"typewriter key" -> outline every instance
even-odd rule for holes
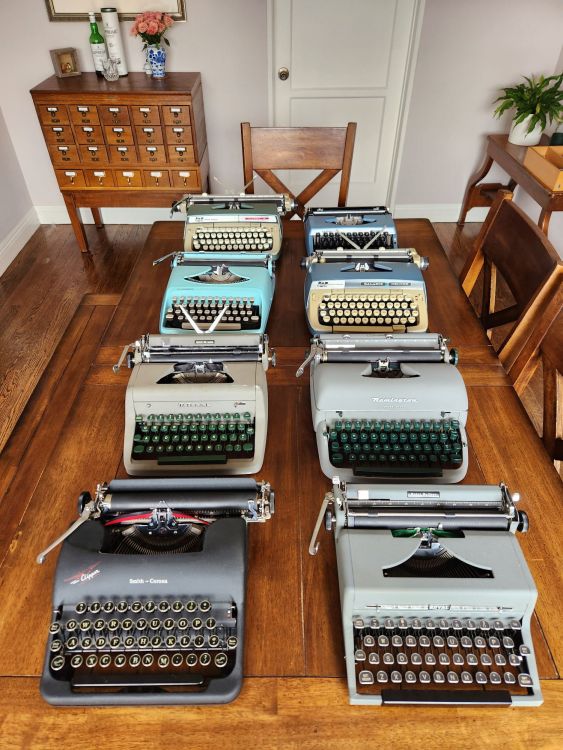
[[[60,639],[56,638],[58,639],[53,639],[51,642],[50,649],[53,653],[57,653],[61,650],[63,646],[63,642]]]
[[[111,618],[107,624],[107,628],[110,632],[114,632],[118,630],[120,623],[118,619],[116,618]],[[103,628],[96,628],[96,624],[95,627],[96,630],[100,630]]]
[[[358,675],[358,680],[361,685],[370,685],[374,684],[374,677],[372,672],[368,670],[361,670]]]
[[[152,637],[150,641],[151,645],[154,649],[159,649],[162,645],[162,639],[160,636],[156,635]]]
[[[445,682],[445,677],[442,671],[436,669],[433,673],[433,679],[436,684],[444,684]]]
[[[108,654],[102,654],[99,659],[99,664],[101,668],[107,668],[110,666],[111,662],[111,656]]]
[[[397,663],[397,664],[401,665],[405,665],[408,664],[408,659],[407,655],[403,652],[399,652],[396,657]]]
[[[171,658],[171,662],[172,666],[177,667],[178,667],[182,666],[183,662],[183,655],[179,653],[174,653]]]
[[[151,600],[150,600],[146,602],[144,606],[145,612],[150,613],[154,612],[156,608],[156,604]]]
[[[422,657],[418,652],[417,654],[416,652],[411,654],[411,663],[414,665],[421,665],[422,663]]]
[[[101,610],[101,606],[100,602],[96,601],[92,601],[89,606],[89,610],[92,614],[96,614],[100,612]]]
[[[389,652],[385,652],[383,655],[383,663],[386,665],[393,665],[394,663],[394,656],[393,654]]]
[[[212,658],[210,654],[208,652],[204,652],[200,654],[199,659],[201,666],[208,667],[211,662]]]
[[[142,665],[147,668],[148,668],[152,666],[154,662],[154,658],[153,654],[149,653],[145,653],[142,657]]]
[[[402,681],[402,675],[400,671],[394,670],[391,673],[391,682],[395,684],[400,684]]]
[[[527,656],[531,654],[531,650],[530,649],[527,645],[523,644],[521,644],[519,648],[519,654],[522,656]]]
[[[70,663],[72,668],[77,669],[81,667],[83,663],[83,656],[80,654],[74,654],[71,658]]]
[[[142,602],[138,601],[134,601],[131,605],[131,611],[136,614],[142,611],[143,607]]]
[[[170,605],[168,601],[164,600],[159,603],[158,608],[159,612],[164,613],[168,612],[170,609]]]
[[[133,629],[134,625],[134,621],[130,618],[126,618],[122,621],[121,625],[123,630],[126,631]]]
[[[112,636],[109,641],[109,645],[111,649],[115,650],[121,647],[121,638],[118,636]]]
[[[494,659],[495,665],[500,666],[506,666],[507,662],[506,659],[503,654],[499,653],[495,653]]]
[[[84,637],[82,640],[82,649],[84,650],[88,650],[93,647],[93,639],[90,637]]]
[[[203,647],[205,643],[205,639],[203,635],[198,635],[193,638],[194,647],[197,648],[203,648]]]
[[[141,663],[141,658],[140,654],[136,653],[134,653],[129,655],[128,662],[130,667],[135,668],[139,667]]]
[[[473,678],[470,672],[466,671],[462,671],[461,676],[461,682],[464,684],[472,684],[473,680]]]
[[[197,604],[194,600],[190,600],[186,603],[185,607],[188,612],[193,612],[197,610]]]
[[[172,630],[175,626],[175,622],[173,618],[166,618],[163,622],[163,626],[165,630],[169,631]]]
[[[85,663],[88,668],[93,668],[97,666],[98,660],[98,656],[95,654],[89,654],[86,658]]]
[[[443,666],[447,666],[450,665],[450,658],[448,654],[446,653],[440,653],[438,658],[439,664]]]
[[[387,673],[382,670],[381,670],[377,672],[376,678],[378,683],[384,684],[388,682],[388,677]]]
[[[130,649],[137,646],[136,640],[133,636],[129,636],[124,639],[124,645],[126,649]]]
[[[218,636],[216,635],[210,635],[208,639],[208,643],[209,647],[213,648],[217,648],[219,646],[220,640]]]
[[[152,618],[150,621],[149,626],[151,630],[155,631],[160,630],[162,624],[160,619],[158,618]]]
[[[203,626],[203,621],[199,618],[195,618],[192,622],[192,628],[195,630],[200,630]]]
[[[165,644],[167,648],[173,648],[177,645],[177,640],[176,636],[172,635],[168,635],[165,640]]]
[[[65,629],[69,632],[73,632],[78,629],[78,622],[74,619],[70,619],[66,624]]]
[[[105,648],[105,647],[107,643],[107,639],[105,636],[101,636],[96,639],[96,648],[101,650],[101,649]]]
[[[65,663],[65,659],[63,655],[59,655],[52,658],[50,664],[51,670],[55,671],[59,671],[63,668]]]
[[[182,611],[183,607],[183,605],[181,601],[180,600],[176,600],[172,603],[171,607],[173,612],[177,613]]]
[[[378,653],[374,652],[373,652],[369,654],[368,660],[369,664],[374,665],[378,665],[380,662],[380,658]]]
[[[514,674],[510,672],[505,672],[504,675],[504,682],[507,684],[512,685],[510,684],[515,684],[516,680],[516,678]]]
[[[144,649],[148,647],[150,642],[148,636],[143,635],[138,638],[138,642],[139,648]]]
[[[106,613],[108,614],[113,612],[115,607],[114,608],[114,603],[111,601],[106,601],[102,606],[102,610]]]
[[[228,659],[227,655],[224,653],[217,653],[214,657],[214,663],[217,668],[222,668],[226,666]]]
[[[405,672],[405,680],[408,684],[412,684],[416,683],[416,674],[412,671],[409,670]]]
[[[366,660],[366,656],[365,652],[361,649],[357,649],[355,652],[354,657],[356,662],[362,662]]]
[[[61,627],[59,622],[54,622],[50,625],[49,632],[52,634],[56,634],[60,632],[61,628]]]
[[[116,655],[114,659],[114,663],[115,667],[119,668],[123,668],[126,664],[127,659],[126,658],[125,654],[120,653]]]
[[[75,636],[71,636],[73,637],[68,638],[66,642],[66,646],[68,650],[73,650],[78,647],[79,643],[79,639]]]
[[[78,614],[82,614],[87,611],[87,606],[85,602],[80,602],[76,604],[75,608],[75,612]]]
[[[514,642],[512,638],[508,636],[503,636],[502,641],[504,647],[508,649],[511,649],[515,647],[515,646]],[[499,645],[500,647],[500,642]]]
[[[197,663],[197,655],[193,653],[190,653],[186,655],[186,665],[189,667],[194,667]]]
[[[480,671],[477,671],[475,675],[475,679],[476,683],[482,685],[487,684],[487,676],[484,672]]]
[[[227,647],[231,650],[236,648],[238,644],[238,640],[236,636],[229,636],[227,639]]]
[[[429,673],[425,670],[421,670],[419,674],[419,679],[422,684],[429,684],[431,681],[431,677]]]
[[[471,653],[468,653],[466,659],[468,666],[477,666],[478,664],[478,658],[475,654]]]
[[[431,666],[437,665],[436,664],[436,658],[434,654],[432,653],[428,653],[426,654],[425,655],[425,664]]]

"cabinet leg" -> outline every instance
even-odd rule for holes
[[[101,228],[105,225],[101,216],[100,209],[96,207],[91,207],[91,210],[94,222],[96,227]]]
[[[79,248],[84,253],[88,252],[88,245],[83,225],[74,196],[71,194],[63,194],[65,203]]]
[[[546,209],[542,209],[539,217],[538,224],[539,227],[546,236],[548,235],[548,229],[551,216],[552,212]]]
[[[479,169],[470,177],[465,192],[459,217],[457,223],[459,227],[464,225],[466,216],[473,204],[472,202],[475,195],[478,191],[477,185],[486,175],[489,171],[493,163],[493,159],[487,154],[483,163]]]

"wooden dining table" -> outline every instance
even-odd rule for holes
[[[538,589],[532,632],[544,701],[540,708],[349,706],[333,535],[322,530],[318,555],[311,557],[307,549],[319,508],[330,482],[320,470],[311,417],[308,376],[294,377],[311,339],[304,318],[303,224],[294,220],[285,224],[283,247],[276,271],[276,290],[268,327],[270,343],[277,353],[277,367],[268,369],[269,421],[265,462],[256,477],[268,481],[276,492],[275,514],[269,522],[249,526],[243,689],[232,704],[217,706],[54,708],[40,698],[39,683],[51,613],[51,592],[57,556],[54,552],[41,567],[35,556],[77,517],[77,495],[100,482],[126,476],[122,460],[125,392],[129,371],[111,371],[124,346],[145,333],[157,331],[161,301],[169,274],[167,262],[153,267],[153,260],[182,247],[182,222],[155,223],[122,295],[86,295],[44,375],[51,387],[39,385],[28,415],[33,437],[12,452],[10,466],[0,484],[5,490],[0,540],[0,747],[49,750],[93,748],[310,748],[407,748],[426,744],[447,748],[561,748],[563,723],[563,641],[561,625],[561,516],[563,495],[561,481],[460,286],[428,220],[397,220],[400,247],[413,247],[431,261],[425,274],[429,304],[429,331],[443,333],[459,351],[459,368],[468,390],[469,469],[464,484],[504,483],[522,496],[519,507],[529,515],[530,531],[517,536]]]

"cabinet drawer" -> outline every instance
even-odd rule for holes
[[[200,189],[198,171],[194,169],[195,170],[175,170],[171,171],[171,180],[173,186],[183,189]]]
[[[165,128],[166,132],[166,140],[169,145],[178,144],[192,144],[193,142],[191,127],[181,126],[168,126]]]
[[[45,139],[48,144],[74,144],[74,135],[70,126],[71,125],[52,125],[50,126],[44,126],[43,131]]]
[[[65,105],[56,105],[47,104],[43,105],[39,105],[38,109],[40,121],[45,124],[69,124],[69,119],[67,109]]]
[[[112,172],[104,169],[92,170],[84,170],[86,183],[90,187],[113,187],[115,183],[113,177]]]
[[[190,109],[190,105],[166,105],[162,107],[163,119],[165,125],[189,125],[191,121]]]
[[[115,170],[115,180],[117,185],[121,187],[142,187],[143,185],[141,172],[138,170]]]
[[[86,164],[90,164],[94,165],[101,164],[109,164],[108,155],[106,147],[102,145],[80,145],[78,149],[81,161]]]
[[[63,165],[79,161],[78,151],[76,145],[52,145],[48,146],[52,161],[56,165]]]
[[[144,181],[146,187],[170,187],[170,180],[168,171],[164,170],[144,170]]]
[[[104,140],[101,126],[81,125],[83,126],[75,126],[75,133],[76,141],[80,144],[99,144],[104,145]]]
[[[137,153],[135,147],[136,146],[128,145],[119,146],[113,145],[108,146],[110,160],[112,163],[125,164],[133,163],[137,161]]]
[[[128,108],[122,105],[100,105],[98,108],[102,123],[106,125],[126,125],[130,124],[130,118]]]
[[[96,105],[90,104],[74,104],[69,106],[70,118],[72,122],[77,125],[99,125],[100,121]]]
[[[163,137],[162,128],[157,126],[137,126],[136,131],[137,141],[139,145],[144,144],[163,144]]]
[[[55,170],[58,182],[61,187],[85,187],[85,182],[83,170],[66,170],[58,169]]]
[[[187,163],[194,164],[194,150],[192,146],[186,145],[176,146],[178,145],[168,145],[169,162],[181,164]]]
[[[104,129],[107,143],[117,145],[132,145],[134,142],[132,130],[131,126],[105,126]]]
[[[157,106],[144,106],[136,105],[131,107],[133,123],[136,125],[160,125],[160,114]]]
[[[140,161],[147,164],[156,163],[166,163],[166,153],[163,145],[139,145],[139,153]]]

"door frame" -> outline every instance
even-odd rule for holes
[[[393,213],[394,209],[399,176],[413,87],[426,0],[415,0],[415,8],[409,36],[409,41],[406,65],[406,72],[399,111],[397,132],[393,152],[393,165],[391,169],[387,199],[386,204]],[[273,69],[274,53],[274,0],[267,0],[267,43],[268,87],[267,91],[268,105],[268,126],[272,127],[274,123],[274,95],[275,73]]]

